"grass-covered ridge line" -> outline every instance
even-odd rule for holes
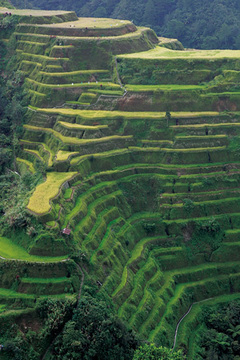
[[[38,185],[36,189],[31,197],[27,206],[28,210],[36,214],[41,215],[47,213],[51,208],[50,201],[58,195],[61,187],[65,182],[73,178],[78,172],[61,173],[51,172],[47,173],[47,177],[45,182],[39,185]]]

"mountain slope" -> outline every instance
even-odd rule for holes
[[[133,20],[135,24],[143,26],[151,26],[158,34],[162,36],[178,38],[183,43],[185,47],[189,47],[210,49],[219,48],[238,49],[240,45],[240,5],[238,0],[215,0],[210,2],[206,0],[201,1],[195,0],[147,0],[133,0],[129,1],[125,0],[70,0],[66,3],[62,0],[39,0],[30,0],[28,2],[21,0],[13,0],[14,5],[18,7],[29,7],[47,9],[60,9],[75,10],[79,16],[108,17]]]

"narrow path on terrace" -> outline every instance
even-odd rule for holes
[[[78,269],[81,274],[81,281],[78,294],[76,307],[78,306],[81,296],[82,292],[82,288],[84,283],[85,277],[85,275],[82,269],[79,264],[76,263],[76,265]],[[41,360],[45,360],[47,356],[49,351],[59,335],[60,335],[63,329],[65,324],[64,323],[63,327],[58,334],[57,334],[48,347]]]
[[[177,325],[175,332],[174,340],[172,350],[172,352],[175,348],[177,340],[177,338],[179,327],[181,323],[184,319],[190,312],[192,308],[195,304],[197,304],[207,301],[211,299],[213,299],[213,297],[210,297],[212,298],[208,298],[197,302],[192,303],[188,310],[187,311],[181,318],[178,322]]]

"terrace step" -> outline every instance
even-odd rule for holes
[[[149,340],[152,341],[157,340],[163,331],[167,331],[171,334],[173,339],[174,329],[173,322],[177,324],[178,319],[180,319],[183,314],[182,311],[187,310],[192,302],[202,300],[213,296],[226,294],[226,290],[230,294],[230,282],[229,275],[221,275],[216,277],[212,278],[205,279],[201,281],[189,282],[184,284],[180,284],[176,286],[176,290],[174,295],[167,305],[166,310],[158,326],[154,329],[150,335]],[[239,292],[239,281],[240,273],[235,273],[237,274],[232,275],[232,280],[234,281],[234,285],[232,289],[233,292]],[[190,290],[187,289],[191,289],[193,292],[193,299],[186,300],[186,292]],[[178,307],[181,302],[185,304],[183,310],[183,306]],[[171,315],[171,327],[168,320]],[[139,331],[143,334],[145,329],[143,328]]]
[[[76,226],[74,232],[75,236],[79,239],[84,239],[86,236],[93,228],[98,215],[101,212],[105,209],[110,207],[116,206],[120,201],[122,194],[121,190],[120,190],[113,192],[109,193],[106,195],[102,196],[98,196],[98,198],[89,205],[86,214]],[[91,246],[92,250],[94,250],[94,247],[92,243]],[[86,246],[86,241],[85,244]]]
[[[17,41],[23,41],[34,42],[38,42],[48,44],[52,38],[50,35],[37,34],[31,33],[26,33],[14,32],[14,34],[16,38]]]
[[[108,194],[113,192],[118,191],[118,189],[116,185],[116,182],[104,182],[106,183],[101,183],[97,185],[93,186],[87,190],[82,190],[83,192],[77,198],[74,205],[71,210],[66,216],[65,218],[64,227],[66,227],[68,223],[74,219],[76,217],[80,219],[86,215],[88,211],[88,207],[93,201],[98,199],[99,197],[104,196]]]
[[[17,157],[16,159],[17,163],[22,164],[24,164],[33,175],[36,171],[32,162],[28,161],[28,160]]]
[[[228,242],[239,242],[240,240],[240,229],[230,229],[225,231],[226,237],[225,241]]]
[[[39,71],[35,76],[35,74],[30,77],[32,79],[38,81],[40,81],[46,84],[59,84],[80,83],[86,83],[86,82],[95,80],[95,82],[98,81],[103,81],[110,78],[110,74],[108,70],[79,70],[77,71],[62,72]]]
[[[17,49],[22,50],[22,51],[31,53],[39,55],[44,55],[46,49],[48,44],[47,43],[35,42],[19,40],[17,42]]]
[[[40,34],[60,36],[71,36],[75,38],[78,37],[88,37],[111,36],[118,36],[130,33],[137,31],[136,26],[129,21],[123,20],[116,20],[112,19],[108,21],[105,20],[106,24],[112,21],[112,24],[105,25],[107,26],[102,28],[103,24],[100,24],[100,28],[96,26],[98,20],[91,18],[82,18],[75,21],[61,23],[51,24],[19,24],[17,27],[17,31],[21,33],[29,32],[35,34]],[[87,27],[84,25],[87,20]]]
[[[115,206],[113,207],[109,207],[99,213],[94,224],[94,225],[87,235],[83,241],[82,246],[85,249],[92,252],[90,260],[91,264],[92,263],[96,262],[98,257],[100,254],[100,250],[104,243],[103,239],[106,235],[107,229],[110,223],[111,223],[117,219],[118,219],[121,211]]]
[[[22,60],[19,67],[19,70],[24,71],[27,75],[28,77],[30,73],[36,68],[40,69],[42,68],[42,64],[38,62],[30,61],[26,60]]]
[[[45,128],[28,125],[24,125],[25,129],[26,129],[25,136],[28,140],[32,141],[36,141],[43,142],[45,134],[50,134],[57,139],[62,143],[68,145],[72,145],[72,148],[79,150],[80,147],[89,146],[96,144],[102,144],[106,147],[111,146],[112,142],[112,147],[116,146],[116,141],[119,147],[124,147],[125,143],[131,142],[132,137],[131,135],[127,136],[123,136],[117,135],[101,137],[102,138],[86,139],[79,139],[75,137],[65,136],[59,132],[51,128]],[[35,133],[40,133],[36,136]],[[85,149],[82,149],[83,154]],[[110,143],[109,145],[106,143]],[[87,147],[86,150],[87,153]]]
[[[46,295],[63,294],[67,292],[71,292],[73,289],[71,282],[71,279],[67,278],[68,277],[64,277],[62,278],[46,278],[48,279],[42,278],[22,278],[18,287],[18,292],[21,293],[33,293],[37,295]]]

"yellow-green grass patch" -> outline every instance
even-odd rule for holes
[[[226,138],[229,136],[225,135],[210,135],[194,136],[189,135],[187,136],[175,136],[175,139],[211,139],[222,138]]]
[[[50,201],[57,196],[59,192],[62,185],[67,181],[74,177],[78,172],[61,173],[57,172],[51,172],[47,173],[47,177],[45,182],[39,185],[38,185],[30,199],[27,208],[34,213],[40,215],[49,212],[51,208]]]
[[[118,55],[118,57],[123,58],[128,58],[151,59],[156,59],[160,58],[167,59],[181,58],[192,59],[199,59],[205,59],[203,58],[215,60],[213,59],[234,58],[239,59],[240,55],[240,50],[184,50],[186,51],[173,50],[158,46],[153,49],[146,51],[137,53]]]
[[[42,97],[46,97],[46,94],[42,93],[39,92],[31,89],[28,89],[28,91],[30,94]]]
[[[0,6],[0,13],[5,13],[7,9],[8,10],[12,12],[11,13],[12,15],[27,16],[33,16],[42,17],[47,16],[45,17],[52,16],[63,15],[72,13],[72,11],[56,10],[57,11],[41,10],[23,9],[15,9],[1,8]]]
[[[84,130],[96,130],[101,129],[108,128],[108,125],[98,125],[94,126],[84,125],[69,123],[61,121],[58,121],[58,123],[62,125],[64,127],[69,129]]]
[[[45,26],[52,28],[68,28],[73,26],[77,29],[78,28],[82,28],[86,29],[86,27],[89,29],[96,29],[94,28],[105,29],[112,28],[121,27],[125,25],[129,25],[133,24],[131,22],[127,20],[123,20],[107,18],[98,18],[86,17],[82,17],[75,21],[73,21],[54,24],[48,24]]]
[[[56,156],[56,161],[65,161],[69,159],[69,157],[74,155],[79,154],[79,152],[75,152],[65,151],[59,150]]]
[[[67,256],[55,257],[50,257],[31,255],[23,248],[15,243],[9,239],[5,237],[0,237],[0,255],[2,258],[9,259],[15,259],[23,261],[34,262],[52,262],[61,261],[67,258],[65,257]]]
[[[158,119],[165,118],[166,114],[165,112],[136,112],[118,111],[96,110],[84,110],[65,108],[61,109],[45,108],[40,108],[29,106],[30,109],[35,110],[39,112],[46,113],[60,114],[67,115],[73,115],[77,116],[78,115],[84,118],[91,119],[112,118],[118,117],[122,116],[123,118],[134,119]],[[217,116],[221,114],[218,112],[213,112],[210,111],[206,112],[171,112],[171,116],[174,117],[183,118],[208,117]]]
[[[173,144],[173,141],[167,140],[142,140],[140,141],[144,144],[146,143],[157,144]]]

